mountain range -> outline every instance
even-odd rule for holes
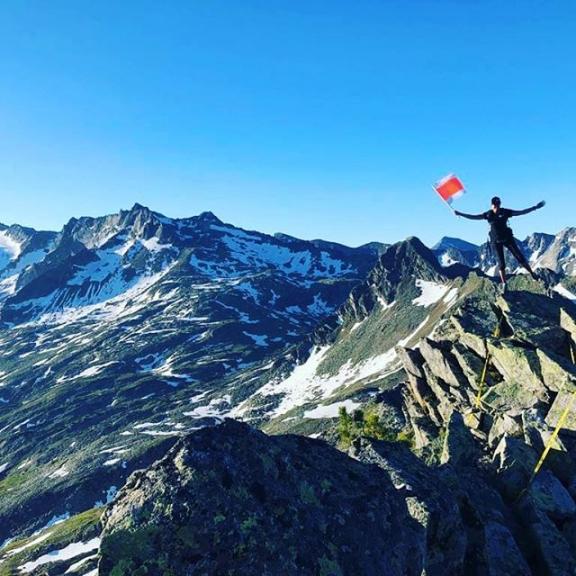
[[[290,433],[334,445],[340,411],[375,410],[389,437],[410,437],[413,451],[421,460],[434,459],[439,439],[464,433],[454,414],[466,414],[465,430],[475,437],[474,453],[493,452],[511,428],[528,438],[533,428],[522,411],[533,410],[543,436],[565,393],[558,382],[573,382],[566,342],[576,318],[576,229],[569,228],[556,235],[532,234],[520,245],[535,267],[548,268],[553,290],[549,297],[539,284],[520,274],[512,282],[513,293],[497,305],[492,281],[496,261],[487,247],[445,237],[431,250],[414,237],[390,246],[375,242],[354,249],[324,240],[305,241],[284,234],[268,235],[235,227],[207,212],[187,219],[171,219],[137,204],[130,210],[104,217],[71,219],[60,232],[41,232],[20,226],[0,226],[0,496],[0,574],[29,573],[121,574],[119,562],[113,539],[120,526],[147,523],[122,512],[135,496],[137,471],[149,469],[153,479],[164,478],[159,494],[166,494],[175,474],[164,475],[163,466],[174,466],[189,439],[204,433],[201,443],[211,444],[211,434],[220,434],[219,443],[243,436],[246,429],[215,426],[230,417],[274,435]],[[474,408],[476,379],[491,331],[500,317],[506,317],[510,331],[506,347],[494,342],[495,373],[489,375],[490,396],[484,420]],[[500,522],[496,535],[515,542],[506,549],[516,560],[517,573],[536,573],[539,565],[553,566],[545,551],[532,558],[513,525],[525,517],[503,504],[499,513],[516,520]],[[260,451],[297,450],[286,441],[275,447],[262,436],[247,436],[244,444]],[[533,396],[506,403],[511,387],[519,381],[531,381]],[[479,549],[471,535],[453,565],[464,566]],[[355,445],[349,458],[368,461],[384,448]],[[414,558],[433,566],[424,537]],[[558,482],[570,488],[574,476],[562,467]],[[571,537],[557,525],[558,538],[570,548]],[[481,476],[488,487],[502,467]],[[540,350],[538,358],[523,358],[526,348]],[[456,531],[462,510],[455,510],[452,530]],[[560,523],[569,523],[576,514],[576,507]],[[525,444],[536,451],[540,441],[533,439]],[[506,359],[514,359],[514,371],[505,369]],[[209,562],[195,573],[217,569]],[[464,472],[475,480],[468,461]],[[155,488],[138,500],[149,499]]]

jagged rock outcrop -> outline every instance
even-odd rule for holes
[[[350,451],[350,455],[363,462],[375,464],[389,474],[397,490],[405,499],[411,515],[422,526],[426,534],[425,546],[421,551],[424,561],[424,572],[427,576],[488,574],[492,576],[531,575],[530,568],[522,550],[524,542],[521,536],[521,528],[510,515],[506,505],[497,490],[491,486],[489,472],[483,467],[472,465],[472,459],[468,457],[464,459],[456,458],[441,467],[429,467],[404,444],[362,439],[354,444]],[[469,438],[465,445],[475,450],[473,437]],[[467,434],[461,429],[461,435]]]
[[[414,519],[407,500],[394,487],[387,472],[371,464],[356,461],[321,441],[298,436],[268,436],[241,423],[227,419],[221,426],[201,430],[182,439],[166,457],[148,469],[132,476],[105,517],[98,575],[167,574],[190,575],[202,574],[261,575],[361,575],[405,576],[422,574],[424,553],[427,547],[424,528]]]
[[[563,412],[576,390],[576,367],[574,363],[576,306],[569,300],[557,295],[551,298],[526,278],[515,278],[505,299],[498,295],[489,281],[477,279],[477,288],[460,302],[441,329],[412,349],[398,350],[408,379],[404,387],[405,413],[413,429],[416,449],[424,455],[436,449],[436,460],[442,463],[436,485],[448,493],[456,484],[461,515],[473,514],[483,533],[483,545],[466,551],[467,566],[473,556],[480,564],[465,573],[485,574],[506,573],[556,575],[574,574],[576,563],[574,540],[576,483],[574,415],[568,417],[541,471],[534,476],[536,464]],[[497,562],[504,557],[516,559],[506,570]],[[483,492],[490,495],[485,502],[473,496]],[[500,515],[497,527],[490,515]],[[496,542],[508,551],[494,548]],[[480,514],[478,506],[491,514]],[[485,365],[486,377],[480,380]],[[464,496],[470,500],[463,506]]]

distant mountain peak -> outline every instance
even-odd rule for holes
[[[399,265],[403,265],[406,260],[412,262],[416,259],[424,260],[428,264],[437,272],[438,266],[437,260],[432,251],[422,243],[420,239],[415,236],[410,236],[405,240],[394,244],[390,246],[382,253],[381,262],[391,264],[394,268]]]
[[[130,211],[132,212],[139,211],[149,211],[151,210],[147,207],[137,202],[132,206],[132,207]]]
[[[437,244],[433,246],[432,250],[444,250],[452,248],[461,251],[476,251],[480,248],[477,245],[461,239],[452,237],[444,236]]]
[[[211,223],[220,225],[224,223],[212,212],[210,211],[205,211],[201,213],[195,218],[200,222]]]

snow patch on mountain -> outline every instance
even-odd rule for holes
[[[302,276],[322,277],[339,276],[355,272],[353,268],[340,260],[333,258],[326,252],[321,252],[318,266],[314,266],[314,257],[309,250],[295,252],[284,246],[277,245],[254,238],[248,238],[244,235],[226,235],[222,241],[226,246],[232,259],[260,270],[272,267],[289,274],[296,274]]]
[[[378,294],[377,297],[378,301],[381,306],[383,310],[387,310],[393,307],[396,303],[396,301],[390,302],[392,303],[387,303],[386,301],[381,294]]]
[[[322,405],[304,413],[304,417],[311,419],[333,418],[338,417],[340,408],[344,407],[348,412],[352,412],[361,406],[361,404],[349,399],[343,401],[334,403],[329,405]]]
[[[81,372],[77,374],[75,378],[85,378],[95,376],[99,374],[107,367],[111,365],[117,364],[116,360],[108,363],[92,366],[87,368]]]
[[[98,259],[85,265],[77,271],[75,275],[66,283],[70,286],[80,286],[87,281],[94,282],[102,282],[121,270],[121,260],[115,252],[101,250],[97,250],[96,253]]]
[[[16,274],[7,277],[0,281],[0,298],[10,296],[16,292],[16,288],[18,279],[18,274]]]
[[[51,536],[51,532],[44,534],[22,546],[15,548],[11,549],[7,554],[7,556],[12,556],[17,554],[38,544],[46,540]]]
[[[56,291],[46,296],[28,300],[22,303],[13,305],[14,308],[31,308],[35,310],[38,317],[25,325],[32,326],[47,324],[67,324],[89,316],[97,317],[102,320],[118,320],[146,308],[151,302],[157,299],[155,295],[147,292],[153,285],[161,280],[172,268],[173,263],[156,274],[140,276],[131,281],[118,281],[109,285],[105,285],[98,293],[98,301],[94,303],[93,293],[89,292],[86,296],[75,295],[62,303],[62,295],[60,291]],[[57,310],[57,304],[63,307]]]
[[[243,334],[252,339],[254,343],[258,346],[263,347],[267,347],[268,345],[267,341],[268,337],[268,336],[264,335],[260,335],[249,333],[244,331]]]
[[[93,538],[85,543],[83,542],[78,542],[72,543],[61,549],[54,550],[41,556],[34,561],[28,562],[20,566],[19,569],[24,573],[30,573],[38,567],[42,565],[59,561],[68,560],[70,559],[98,549],[100,545],[100,538]]]
[[[65,574],[69,574],[78,573],[81,568],[87,563],[98,558],[98,554],[93,554],[95,555],[90,555],[70,565],[70,567],[66,570]],[[84,574],[84,576],[88,576],[88,574]]]
[[[30,266],[43,260],[46,256],[48,250],[37,250],[29,252],[19,253],[18,259],[7,259],[3,257],[8,254],[0,249],[0,301],[16,293],[17,285],[20,274]]]
[[[331,346],[316,347],[305,362],[295,367],[289,376],[283,380],[273,380],[261,388],[256,394],[262,396],[282,396],[280,403],[270,414],[274,416],[282,415],[294,408],[310,402],[328,398],[339,388],[361,381],[374,381],[397,369],[397,355],[395,350],[390,350],[353,365],[349,359],[335,375],[318,374],[318,369]],[[244,403],[233,413],[242,414],[246,407]]]
[[[22,247],[20,243],[15,240],[5,231],[0,231],[0,269],[4,268],[3,262],[8,262],[12,260],[16,260],[19,256],[21,252]]]
[[[144,239],[139,240],[142,245],[150,252],[160,252],[166,250],[178,250],[171,244],[161,244],[159,239],[157,237],[153,237],[149,239]]]
[[[352,326],[350,329],[350,333],[352,333],[356,331],[363,323],[365,321],[359,321],[352,325]]]
[[[62,478],[68,476],[70,472],[69,471],[66,467],[65,464],[58,469],[49,475],[49,478],[54,478],[52,479],[58,478]]]
[[[457,261],[452,258],[447,252],[443,252],[440,258],[440,262],[441,266],[446,267],[448,267],[456,263]]]
[[[242,282],[236,286],[236,289],[252,299],[256,304],[259,304],[260,293],[254,287],[250,282]]]
[[[324,317],[334,311],[334,308],[329,305],[322,298],[319,294],[315,294],[314,297],[313,303],[307,306],[307,311],[311,314],[315,316],[320,316]]]
[[[197,407],[190,411],[183,412],[183,415],[194,418],[206,418],[211,417],[220,419],[229,414],[229,406],[231,398],[228,395],[221,398],[214,399],[207,405]]]
[[[413,340],[425,326],[428,322],[430,318],[428,315],[421,323],[413,332],[403,339],[401,339],[398,343],[399,345],[403,347],[407,346],[409,342]]]
[[[418,306],[422,306],[426,308],[438,302],[446,295],[450,288],[450,287],[436,282],[417,279],[415,283],[417,287],[421,289],[421,294],[417,298],[413,299],[412,303]]]

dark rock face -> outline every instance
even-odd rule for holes
[[[423,552],[426,548],[424,528],[412,518],[402,495],[394,489],[387,472],[376,466],[355,461],[321,441],[295,436],[270,437],[235,421],[227,420],[219,427],[200,430],[181,440],[166,457],[147,470],[133,475],[105,517],[99,575],[162,574],[187,575],[205,574],[270,575],[292,574],[307,575],[421,575],[423,567]]]
[[[411,515],[426,532],[425,545],[421,551],[424,561],[425,574],[432,576],[467,574],[489,574],[493,576],[528,575],[532,574],[521,550],[522,539],[518,537],[518,526],[511,517],[503,500],[496,490],[490,485],[489,472],[482,467],[464,462],[452,462],[439,467],[428,466],[403,444],[363,439],[355,443],[350,452],[351,456],[363,462],[375,464],[387,472],[399,493],[403,495]]]

